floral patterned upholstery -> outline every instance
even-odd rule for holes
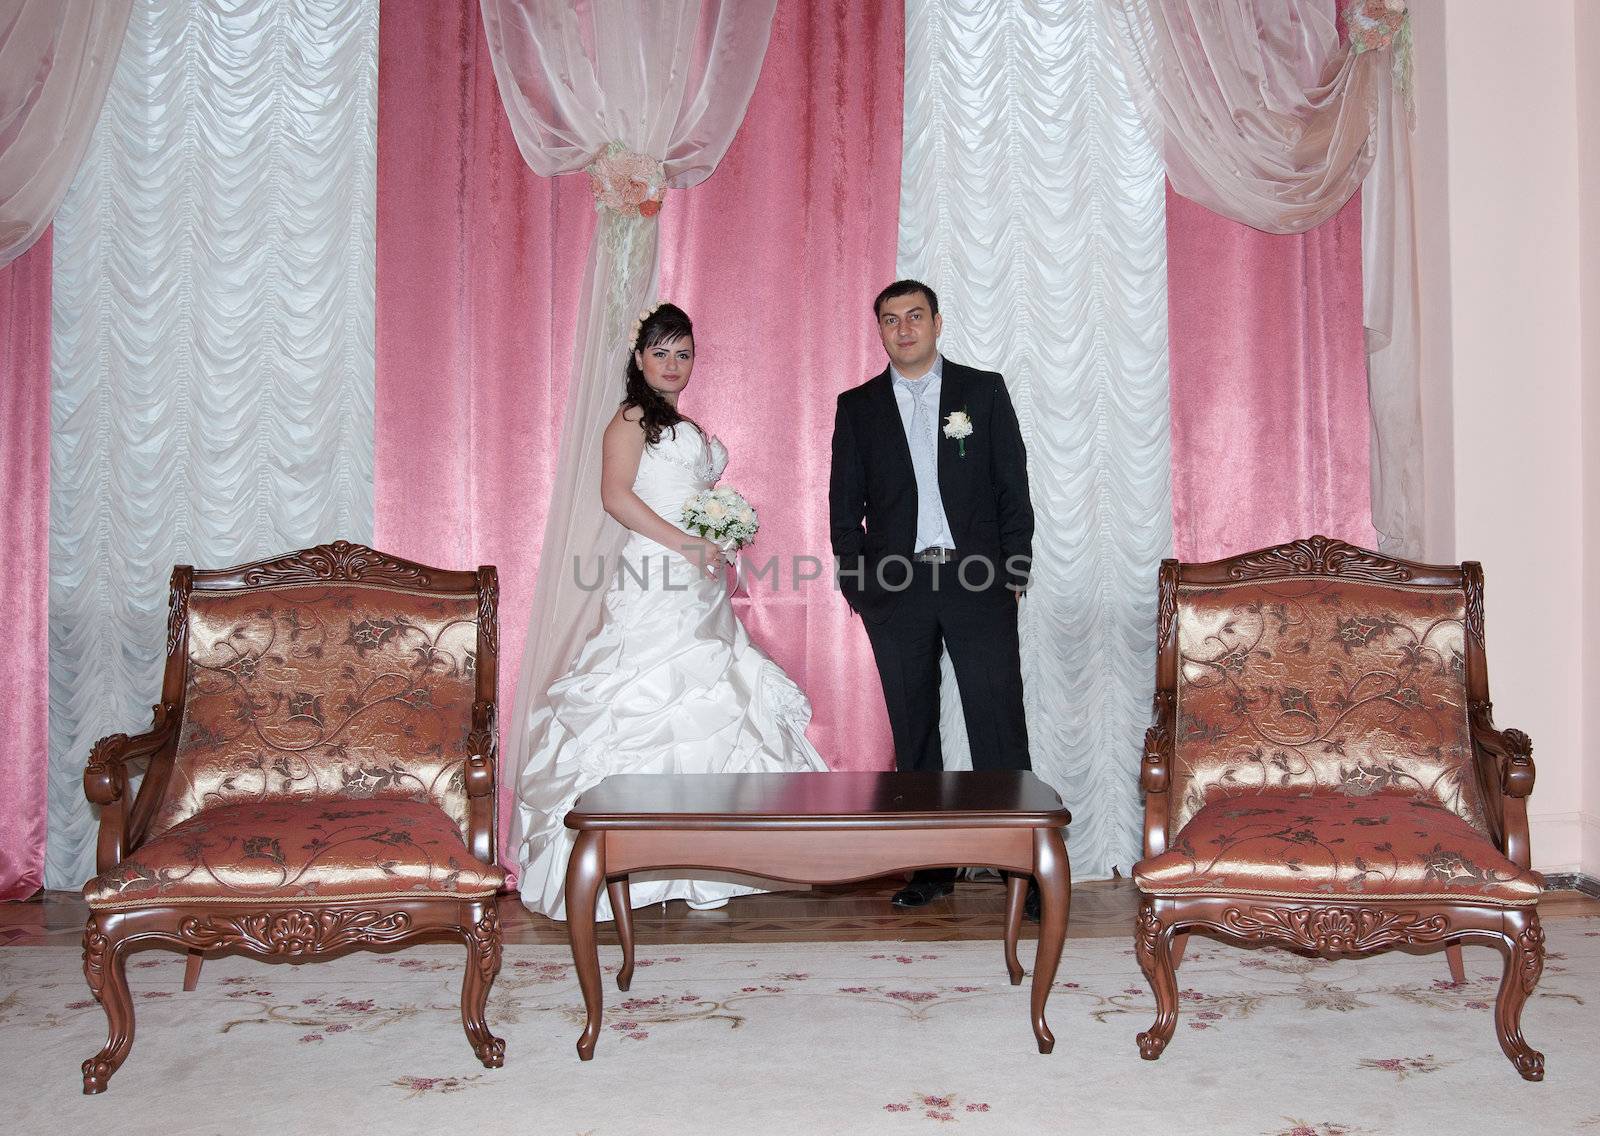
[[[1210,803],[1272,793],[1323,790],[1355,800],[1382,794],[1414,794],[1446,808],[1482,834],[1487,832],[1482,794],[1477,783],[1466,711],[1464,636],[1465,598],[1463,591],[1312,576],[1207,586],[1183,585],[1177,590],[1178,682],[1170,831],[1180,831]]]
[[[215,592],[195,589],[187,602],[188,662],[182,726],[169,783],[150,830],[154,836],[219,805],[320,797],[405,799],[433,803],[465,834],[469,814],[464,772],[474,696],[478,614],[475,598],[348,583]]]
[[[1397,793],[1347,796],[1332,791],[1299,795],[1281,793],[1215,801],[1195,813],[1164,853],[1137,863],[1133,873],[1140,889],[1155,896],[1191,893],[1256,894],[1287,898],[1358,895],[1369,898],[1448,899],[1507,905],[1535,904],[1543,884],[1540,876],[1513,863],[1461,817],[1424,798]]]
[[[373,803],[301,800],[214,805],[138,848],[129,858],[90,881],[83,890],[92,909],[116,909],[171,903],[277,903],[301,900],[376,899],[491,895],[505,883],[504,870],[480,862],[469,853],[455,824],[433,803],[393,799]]]

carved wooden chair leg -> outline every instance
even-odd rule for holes
[[[204,952],[192,949],[188,951],[183,986],[184,992],[193,992],[197,986],[204,959]]]
[[[1504,938],[1505,965],[1495,1008],[1495,1024],[1498,1041],[1503,1051],[1523,1078],[1530,1081],[1541,1081],[1544,1074],[1544,1055],[1530,1047],[1522,1036],[1520,1021],[1522,1009],[1541,977],[1545,953],[1544,936],[1537,911],[1519,911],[1505,915],[1506,932]]]
[[[1445,952],[1452,983],[1463,984],[1466,980],[1461,944],[1456,941],[1447,945]]]
[[[1150,1029],[1137,1035],[1141,1057],[1147,1060],[1157,1060],[1171,1039],[1176,1025],[1178,1006],[1177,986],[1172,953],[1173,927],[1163,922],[1156,912],[1153,899],[1147,896],[1141,903],[1135,942],[1137,960],[1154,993],[1157,1009],[1156,1018]]]
[[[1171,952],[1171,964],[1175,972],[1180,967],[1190,935],[1186,933],[1175,933],[1172,938]]]
[[[101,1003],[108,1019],[108,1040],[99,1052],[82,1063],[83,1092],[88,1095],[104,1092],[110,1079],[127,1057],[134,1039],[134,1008],[125,973],[126,942],[120,938],[113,940],[101,931],[97,919],[91,916],[85,929],[83,957],[84,973],[93,996]]]
[[[486,1021],[486,1007],[489,992],[501,966],[502,954],[501,932],[494,901],[492,897],[476,908],[470,906],[461,923],[467,929],[468,957],[462,992],[461,1014],[465,1031],[475,1054],[486,1068],[500,1068],[504,1062],[504,1041],[491,1033]]]

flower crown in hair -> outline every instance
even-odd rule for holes
[[[641,311],[632,326],[628,349],[632,350],[637,349],[640,335],[644,325],[667,301],[659,300],[657,302]]]

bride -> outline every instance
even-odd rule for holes
[[[575,835],[562,822],[578,796],[612,773],[824,772],[827,768],[804,734],[812,712],[804,693],[754,645],[733,613],[722,577],[723,549],[683,528],[678,519],[687,499],[714,484],[728,461],[723,444],[678,412],[677,403],[694,369],[694,341],[689,316],[671,303],[661,303],[636,325],[622,404],[604,432],[601,495],[605,511],[631,532],[604,597],[602,622],[580,651],[573,668],[550,687],[546,703],[531,719],[530,759],[521,774],[513,834],[521,865],[520,890],[525,907],[565,919],[565,871]],[[659,872],[631,876],[631,904],[636,907],[681,897],[697,908],[720,907],[730,896],[762,890],[731,876],[674,880]],[[597,918],[611,919],[609,899],[601,893]]]

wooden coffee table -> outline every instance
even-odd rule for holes
[[[579,797],[564,821],[577,835],[566,878],[570,941],[588,1018],[576,1046],[582,1060],[591,1060],[602,1023],[602,989],[594,917],[602,882],[608,890],[624,961],[616,982],[626,992],[634,971],[634,941],[628,890],[629,873],[662,869],[733,871],[798,883],[839,883],[915,868],[986,866],[1008,873],[1005,962],[1013,986],[1023,979],[1017,944],[1028,877],[1037,878],[1041,896],[1041,921],[1031,995],[1032,1022],[1040,1053],[1050,1053],[1055,1041],[1043,1014],[1065,939],[1070,899],[1070,868],[1061,829],[1071,820],[1057,793],[1028,771],[930,773],[778,773],[612,776]]]

